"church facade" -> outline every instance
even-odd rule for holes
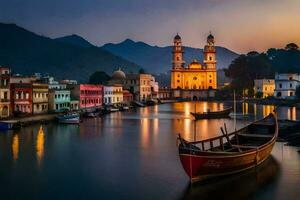
[[[184,49],[183,49],[181,37],[178,34],[174,37],[173,58],[171,74],[171,89],[180,90],[185,90],[202,91],[213,90],[217,89],[217,78],[216,63],[217,65],[216,56],[216,51],[214,43],[214,36],[210,34],[207,38],[207,43],[204,48],[203,55],[204,59],[203,64],[199,63],[195,58],[190,64],[186,65],[183,57],[184,53]]]

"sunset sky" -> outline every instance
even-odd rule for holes
[[[240,53],[245,53],[252,50],[263,51],[271,47],[283,47],[286,43],[294,42],[300,45],[300,0],[50,0],[0,0],[0,22],[15,23],[39,34],[51,37],[58,37],[74,33],[82,36],[94,44],[99,45],[110,42],[119,42],[127,38],[137,41],[143,41],[152,45],[165,46],[171,44],[173,36],[178,32],[182,36],[184,45],[195,47],[203,47],[206,36],[210,31],[214,34],[218,45],[223,46]]]

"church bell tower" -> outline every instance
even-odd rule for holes
[[[172,51],[173,55],[173,61],[172,63],[173,67],[171,68],[175,69],[179,69],[183,68],[185,63],[183,59],[183,53],[184,53],[182,45],[181,37],[177,34],[174,38],[174,42],[173,53]]]
[[[207,43],[204,48],[204,63],[206,64],[207,68],[207,69],[216,70],[216,62],[217,64],[216,57],[216,50],[214,44],[215,43],[214,36],[211,34],[209,34],[207,38]]]

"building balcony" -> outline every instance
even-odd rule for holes
[[[9,103],[10,101],[10,99],[0,99],[0,102],[3,103]]]

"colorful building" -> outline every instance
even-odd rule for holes
[[[261,96],[263,98],[270,97],[274,95],[275,85],[275,80],[273,79],[257,79],[255,80],[254,81],[254,94],[256,97]]]
[[[204,48],[203,55],[204,57],[203,64],[201,64],[195,59],[188,65],[186,67],[183,57],[184,52],[181,38],[178,34],[174,37],[173,58],[171,74],[171,88],[174,89],[197,90],[217,89],[217,80],[216,63],[217,65],[216,56],[216,50],[214,44],[215,43],[214,36],[210,34],[207,38],[207,43]]]
[[[123,103],[123,90],[122,85],[116,84],[117,85],[108,86],[104,86],[103,91],[104,97],[103,95],[104,102],[102,102],[106,105],[110,105]]]
[[[65,84],[50,84],[49,87],[49,110],[58,112],[66,110],[70,110],[70,102],[71,94],[70,90],[68,90]]]
[[[123,102],[126,104],[130,104],[134,99],[133,98],[133,94],[127,90],[123,90]]]
[[[48,88],[48,84],[40,83],[33,83],[32,86],[32,101],[33,105],[32,106],[33,110],[33,114],[37,114],[46,113],[48,112],[48,95],[49,93]]]
[[[71,91],[71,98],[74,100],[79,100],[80,109],[99,108],[101,105],[102,107],[103,90],[103,86],[102,85],[88,84],[82,84],[78,85],[67,85],[67,89],[68,87]]]
[[[10,69],[5,67],[0,67],[0,118],[5,118],[9,117],[11,113],[10,102]]]
[[[32,84],[30,83],[24,83],[20,82],[22,83],[11,83],[10,86],[10,96],[12,112],[15,113],[23,113],[32,114]]]
[[[70,105],[70,110],[75,111],[79,110],[80,107],[79,106],[80,103],[79,100],[72,100],[71,98]]]
[[[151,100],[152,98],[152,93],[151,86],[152,88],[151,81],[153,80],[153,76],[150,74],[128,74],[124,83],[124,89],[129,90],[134,96],[134,100],[140,101],[144,101]]]

